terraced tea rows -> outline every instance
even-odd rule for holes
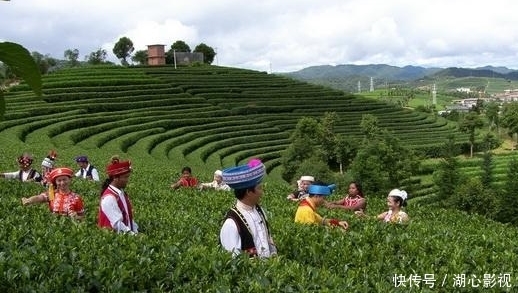
[[[219,67],[182,68],[160,67],[121,68],[115,67],[68,69],[46,76],[44,80],[44,96],[42,101],[35,101],[23,85],[12,89],[8,96],[6,120],[0,123],[0,129],[8,134],[14,134],[23,143],[32,143],[34,138],[48,140],[55,146],[76,146],[82,148],[102,148],[106,143],[123,152],[129,151],[135,146],[158,159],[178,159],[178,164],[209,165],[215,168],[230,164],[235,164],[253,155],[269,159],[271,168],[278,166],[281,153],[288,143],[288,139],[298,120],[304,116],[320,117],[326,112],[334,111],[341,117],[335,130],[350,136],[359,136],[359,123],[363,114],[369,113],[377,116],[381,126],[391,130],[408,144],[420,148],[432,147],[456,130],[443,119],[394,107],[385,103],[345,94],[338,91],[308,84],[282,77],[248,70]],[[462,133],[458,139],[466,139]]]

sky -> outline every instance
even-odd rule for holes
[[[122,37],[130,37],[136,50],[145,50],[149,44],[165,44],[167,49],[177,40],[185,41],[192,49],[204,42],[218,53],[212,64],[271,72],[294,72],[310,66],[352,64],[385,64],[402,67],[408,65],[427,67],[461,67],[472,68],[490,65],[518,69],[518,0],[471,1],[463,0],[234,0],[147,0],[143,1],[127,0],[0,0],[0,40],[19,43],[29,50],[62,59],[66,49],[78,49],[81,59],[100,48],[108,51],[108,60],[119,63],[112,51],[115,43]]]

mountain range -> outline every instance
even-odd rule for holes
[[[442,68],[437,67],[429,68],[407,65],[409,66],[400,67],[383,64],[359,65],[354,65],[349,64],[345,65],[338,65],[334,66],[330,65],[313,66],[305,68],[301,70],[284,74],[297,79],[332,79],[348,77],[364,77],[394,81],[412,81],[424,78],[445,77],[449,76],[456,78],[473,76],[478,77],[507,78],[505,79],[518,80],[518,71],[504,67],[499,67],[489,66],[474,68],[458,68],[456,67]]]
[[[281,74],[292,78],[312,83],[328,86],[339,89],[352,92],[357,91],[361,84],[365,86],[369,84],[372,77],[375,86],[388,83],[393,84],[415,84],[421,81],[432,80],[459,79],[472,77],[481,78],[494,78],[503,79],[509,81],[514,81],[518,80],[518,70],[510,69],[506,67],[500,67],[488,66],[473,68],[459,68],[455,67],[443,68],[436,67],[430,68],[409,65],[402,67],[393,66],[385,64],[357,65],[346,64],[348,65],[329,65],[313,66],[302,69],[303,70]]]

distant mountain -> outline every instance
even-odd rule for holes
[[[374,86],[382,84],[405,84],[424,79],[435,79],[454,78],[475,77],[502,78],[510,80],[518,80],[518,71],[504,67],[499,67],[487,66],[476,68],[458,68],[454,67],[446,68],[428,68],[417,66],[408,66],[400,67],[383,64],[373,64],[369,65],[338,65],[334,66],[328,65],[316,66],[308,67],[298,71],[282,74],[293,78],[309,82],[323,85],[347,91],[358,91],[359,87],[363,86],[364,88],[370,84],[370,79],[373,78]]]
[[[456,78],[469,77],[483,77],[502,78],[506,78],[506,74],[499,73],[492,70],[486,69],[479,69],[459,68],[451,67],[437,72],[431,76],[435,77],[452,77]]]
[[[417,66],[413,66],[409,65],[404,67],[400,67],[383,64],[373,64],[371,65],[338,65],[334,66],[328,65],[316,66],[308,67],[298,71],[287,73],[284,75],[302,79],[330,79],[343,78],[349,76],[355,76],[372,77],[375,79],[382,79],[392,81],[413,81],[428,76],[470,77],[471,76],[515,79],[518,75],[518,71],[504,67],[497,67],[489,66],[474,68],[458,68],[454,67],[446,68],[428,68]]]
[[[415,80],[435,73],[443,69],[440,68],[427,68],[416,66],[411,66],[399,67],[382,64],[376,64],[374,65],[339,65],[335,66],[327,65],[309,67],[295,72],[287,73],[285,74],[294,78],[307,79],[329,79],[342,78],[348,76],[362,76],[377,79],[407,81]]]
[[[490,70],[496,72],[496,73],[507,74],[512,72],[516,70],[512,69],[510,69],[506,67],[497,67],[489,66],[485,66],[483,67],[478,67],[474,69],[479,70]]]

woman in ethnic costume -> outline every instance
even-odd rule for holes
[[[27,198],[26,197],[22,198],[22,204],[27,205],[43,203],[48,203],[50,211],[55,214],[68,216],[80,220],[84,218],[84,203],[82,197],[71,191],[70,188],[71,179],[73,175],[73,170],[66,168],[55,168],[48,175],[52,187],[40,194]]]

